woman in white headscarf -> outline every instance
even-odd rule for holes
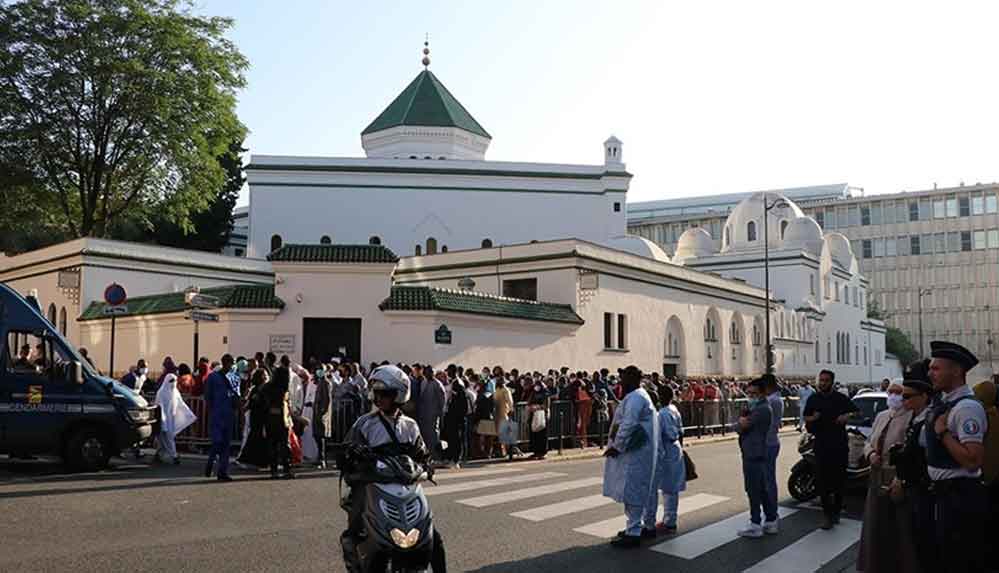
[[[857,570],[872,573],[889,571],[898,572],[911,572],[919,570],[912,534],[909,507],[893,500],[889,493],[889,486],[896,477],[895,467],[891,463],[889,452],[893,445],[903,443],[913,412],[903,407],[903,385],[901,379],[890,383],[888,390],[888,408],[877,415],[873,423],[872,430],[864,449],[864,453],[871,468],[857,566]]]
[[[193,423],[197,418],[183,400],[177,386],[176,368],[171,361],[165,362],[162,382],[156,394],[155,404],[159,406],[161,411],[160,431],[156,438],[157,446],[156,460],[165,462],[169,460],[178,465],[180,460],[176,450],[175,437]]]

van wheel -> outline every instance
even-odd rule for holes
[[[91,427],[85,427],[77,430],[67,440],[65,452],[65,461],[71,469],[79,471],[96,471],[106,468],[111,455],[110,448],[106,439],[98,429]]]

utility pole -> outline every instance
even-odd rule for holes
[[[770,210],[778,207],[782,208],[787,207],[787,202],[782,198],[778,198],[773,203],[768,205],[767,200],[767,194],[763,192],[763,232],[764,254],[764,262],[766,301],[765,311],[766,323],[766,342],[765,346],[766,374],[774,375],[774,361],[771,337],[771,329],[770,312],[771,300],[769,282],[769,251],[768,214]]]

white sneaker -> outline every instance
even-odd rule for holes
[[[765,521],[762,526],[762,529],[765,534],[774,535],[779,533],[778,521]]]
[[[753,538],[759,538],[764,535],[762,526],[759,524],[750,523],[744,528],[739,530],[737,533],[740,537]]]

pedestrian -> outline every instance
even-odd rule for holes
[[[503,436],[507,435],[507,425],[510,424],[510,416],[514,407],[514,402],[512,394],[504,378],[501,376],[496,379],[496,390],[494,396],[495,411],[494,412],[497,436]],[[500,440],[498,444],[499,450],[499,454],[501,458],[507,456],[507,446]],[[517,446],[514,444],[510,444],[511,452]]]
[[[659,445],[657,456],[655,478],[651,494],[645,508],[644,524],[656,523],[656,531],[671,535],[676,533],[678,524],[678,505],[679,493],[686,490],[686,469],[681,444],[683,429],[682,419],[678,409],[672,403],[674,395],[672,388],[667,385],[661,385],[658,390],[661,407],[658,414],[659,434]],[[660,491],[662,495],[663,509],[663,520],[660,524],[655,522],[658,509]]]
[[[157,449],[155,456],[156,461],[165,462],[169,461],[176,465],[181,464],[176,447],[176,436],[198,419],[184,401],[177,387],[177,377],[171,363],[170,370],[166,372],[163,382],[157,391],[154,402],[160,409],[160,430],[156,437]]]
[[[303,460],[312,463],[318,463],[319,454],[318,449],[318,443],[315,436],[313,427],[318,386],[310,374],[303,369],[298,372],[298,375],[303,382],[304,389],[303,392],[303,407],[300,415],[304,427],[301,433],[301,444],[303,455]]]
[[[739,536],[750,538],[760,538],[766,533],[762,521],[762,514],[767,494],[767,434],[770,428],[773,414],[766,400],[766,379],[758,378],[750,383],[746,389],[749,405],[741,414],[734,428],[738,432],[744,479],[744,488],[748,498],[750,510],[750,524],[737,532]],[[771,529],[768,533],[777,533],[776,529]]]
[[[205,470],[205,477],[211,477],[214,465],[218,464],[216,473],[218,481],[232,481],[229,472],[229,461],[233,435],[233,430],[239,397],[239,379],[233,370],[234,360],[230,354],[224,354],[221,361],[221,370],[212,372],[207,379],[204,388],[204,396],[210,413],[209,420],[211,431],[211,448]]]
[[[930,407],[922,437],[933,491],[936,543],[939,553],[939,563],[945,571],[976,572],[985,570],[985,526],[988,503],[987,493],[981,481],[984,456],[984,440],[988,427],[986,412],[967,385],[966,374],[979,362],[972,353],[958,344],[942,341],[934,341],[929,344],[931,349],[930,380],[938,393]]]
[[[819,391],[809,398],[805,411],[806,428],[815,438],[814,452],[816,456],[818,473],[817,484],[821,496],[825,520],[821,528],[830,529],[839,522],[849,454],[848,438],[845,426],[851,414],[858,411],[857,406],[843,394],[834,390],[835,374],[829,370],[822,370],[819,375]]]
[[[420,428],[421,436],[433,459],[440,460],[443,456],[440,441],[440,425],[446,405],[445,387],[435,376],[431,367],[427,365],[422,369],[423,375],[421,392],[417,406],[416,419]]]
[[[488,392],[488,383],[480,381],[474,411],[474,422],[475,432],[478,436],[480,453],[487,459],[491,457],[497,437],[495,418],[495,401],[492,393]]]
[[[766,401],[771,410],[771,422],[767,434],[766,495],[763,506],[764,518],[763,528],[765,533],[774,534],[778,532],[778,491],[776,470],[780,449],[779,431],[783,416],[784,403],[777,380],[772,374],[765,374],[763,377],[765,381]]]
[[[902,573],[918,571],[919,565],[912,535],[911,508],[898,502],[890,497],[891,485],[896,479],[896,470],[889,453],[894,446],[902,444],[913,416],[913,411],[903,408],[903,386],[900,380],[888,385],[888,409],[879,412],[875,418],[864,451],[870,470],[858,559],[856,569],[870,573],[892,571]]]
[[[267,416],[264,428],[264,432],[269,446],[271,479],[277,479],[279,465],[284,469],[283,478],[288,479],[295,478],[292,468],[292,458],[289,441],[292,425],[289,402],[289,387],[291,372],[287,367],[281,366],[274,369],[274,378],[264,386],[262,392],[267,408]]]
[[[266,388],[270,378],[268,372],[265,368],[259,368],[253,371],[248,394],[244,401],[246,414],[246,427],[248,431],[238,458],[238,463],[260,467],[269,466],[271,459],[268,443],[265,434],[265,425],[267,421],[269,405],[265,396]]]
[[[528,417],[530,425],[530,447],[532,454],[531,459],[538,460],[545,459],[548,451],[548,394],[543,384],[536,383],[531,393],[531,400],[528,407]]]
[[[320,469],[326,469],[326,440],[332,437],[332,388],[324,369],[320,369],[314,379],[315,392],[313,406],[313,413],[311,426],[317,449],[317,455],[316,466]]]
[[[599,446],[602,447],[605,445],[605,433],[607,430],[610,419],[610,415],[608,393],[603,387],[595,391],[593,402],[593,409],[596,416],[599,436]]]
[[[615,412],[610,437],[610,446],[603,452],[606,458],[604,476],[603,495],[625,505],[626,526],[611,543],[614,548],[638,548],[642,537],[655,537],[655,522],[643,523],[644,509],[654,485],[653,481],[658,449],[659,426],[651,398],[641,386],[642,371],[633,365],[622,370],[621,377],[623,400]]]
[[[444,455],[445,460],[455,469],[460,468],[460,463],[463,458],[466,439],[466,420],[470,410],[469,398],[460,379],[454,378],[450,383],[451,391],[443,422],[442,433],[447,445]]]
[[[808,399],[814,394],[814,390],[809,382],[807,381],[798,388],[798,404],[799,412],[797,425],[797,429],[800,433],[804,429],[805,425],[804,414]]]
[[[973,389],[976,398],[984,406],[988,421],[988,427],[984,443],[984,454],[982,470],[982,481],[986,488],[988,495],[988,516],[985,527],[986,539],[995,539],[999,531],[999,410],[997,410],[997,388],[994,382],[987,380],[976,385]],[[986,562],[995,567],[999,566],[999,548],[994,544],[989,544],[986,551]]]
[[[185,363],[182,363],[176,367],[176,372],[178,380],[177,383],[178,391],[180,391],[182,395],[188,396],[192,396],[195,383],[193,374],[190,366]]]
[[[148,369],[145,360],[140,358],[137,362],[135,366],[130,367],[128,373],[119,381],[125,386],[137,394],[141,394],[145,382],[148,374]]]

